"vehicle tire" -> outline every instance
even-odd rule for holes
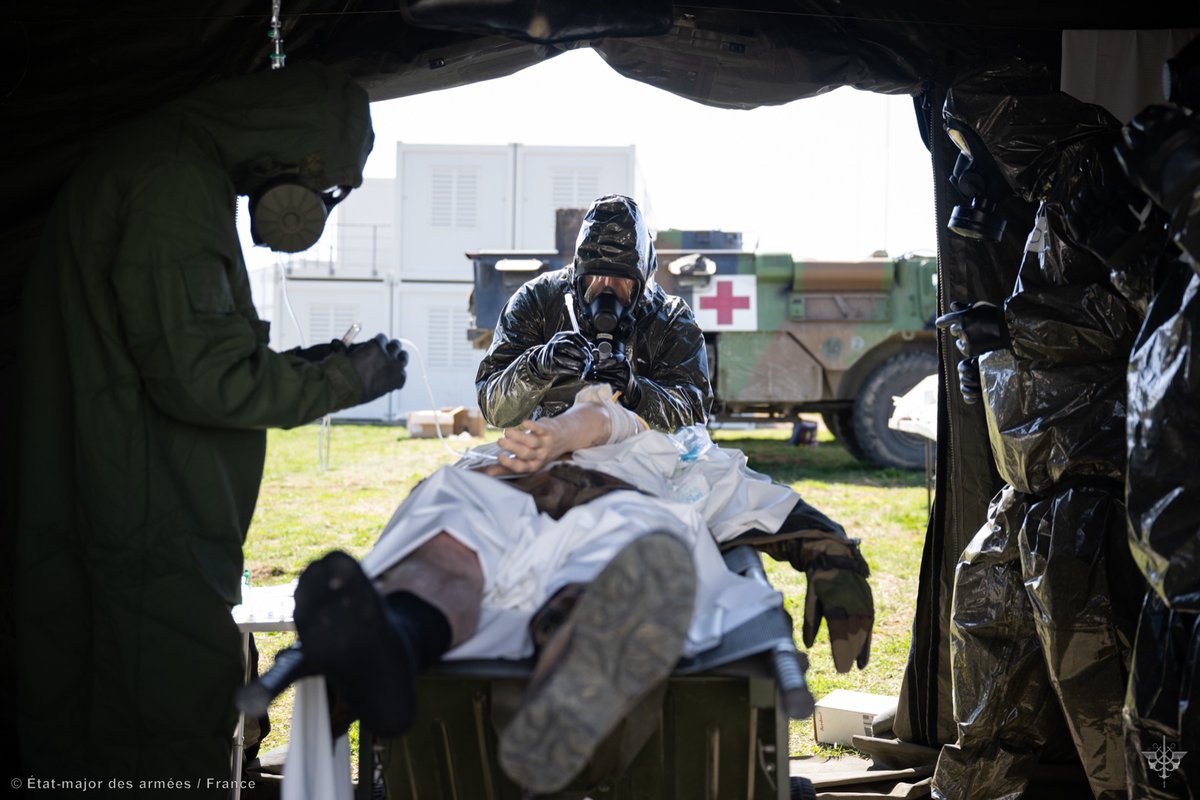
[[[794,776],[790,778],[789,789],[789,794],[790,800],[815,800],[816,796],[816,791],[812,782],[808,779],[803,777]]]
[[[827,428],[838,442],[842,444],[848,453],[857,460],[864,460],[865,455],[854,432],[853,408],[846,408],[822,413],[822,418]]]
[[[924,378],[939,371],[939,364],[935,352],[907,351],[893,356],[876,367],[866,378],[859,390],[853,412],[853,431],[866,459],[881,466],[908,469],[925,469],[925,441],[924,437],[893,430],[887,426],[894,409],[893,398],[904,395]]]

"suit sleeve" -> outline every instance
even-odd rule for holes
[[[130,191],[121,215],[122,233],[111,278],[120,327],[149,397],[166,415],[194,424],[238,428],[292,427],[359,402],[363,388],[347,357],[337,354],[315,364],[270,350],[250,299],[248,279],[233,223],[232,192],[222,176],[182,163],[159,166]]]
[[[706,423],[713,398],[710,382],[705,343],[702,333],[691,312],[680,302],[671,312],[664,311],[644,332],[639,332],[639,339],[648,349],[645,365],[648,369],[643,373],[643,362],[638,358],[636,379],[641,390],[641,397],[635,411],[655,429],[670,432],[684,426]]]
[[[530,417],[554,381],[536,377],[530,367],[531,350],[545,343],[544,329],[545,307],[543,300],[531,284],[525,284],[511,297],[499,316],[493,336],[493,342],[478,369],[476,383],[478,401],[483,417],[494,426],[503,428],[516,426]]]

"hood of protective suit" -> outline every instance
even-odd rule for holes
[[[164,107],[158,114],[181,117],[181,131],[210,139],[222,164],[228,169],[238,194],[249,194],[278,174],[295,172],[299,179],[317,192],[336,186],[360,187],[363,168],[374,141],[367,93],[342,72],[315,64],[299,63],[283,69],[246,76],[235,81],[212,84]]]
[[[579,289],[577,293],[582,298],[581,278],[590,275],[607,275],[632,279],[636,286],[633,295],[635,308],[644,296],[651,277],[657,266],[652,237],[640,209],[632,199],[623,195],[608,195],[595,200],[584,216],[576,243],[573,281]]]
[[[1056,89],[1044,67],[1029,67],[1015,74],[1011,65],[1002,69],[986,69],[973,73],[956,82],[947,95],[943,111],[947,127],[965,128],[978,136],[1005,181],[1013,191],[1029,202],[1045,195],[1059,175],[1060,154],[1071,144],[1095,135],[1112,135],[1121,126],[1112,115],[1100,106],[1084,103]]]

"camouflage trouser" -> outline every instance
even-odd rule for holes
[[[1031,497],[1007,487],[993,501],[986,524],[967,547],[956,570],[951,626],[953,696],[958,742],[942,749],[934,777],[935,796],[953,799],[1020,797],[1039,758],[1065,748],[1068,731],[1096,798],[1126,797],[1120,715],[1127,677],[1130,619],[1124,589],[1137,581],[1125,544],[1124,504],[1107,492],[1071,488],[1046,498]]]

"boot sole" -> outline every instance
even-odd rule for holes
[[[295,594],[295,620],[305,659],[328,678],[353,714],[374,733],[383,736],[400,736],[411,726],[416,704],[412,657],[407,648],[389,628],[381,597],[356,560],[343,552],[334,551],[308,566],[300,577]]]
[[[499,756],[501,767],[516,783],[539,794],[561,790],[584,768],[605,736],[623,719],[641,697],[664,681],[680,658],[695,604],[696,577],[690,551],[678,538],[666,533],[651,533],[625,547],[587,587],[572,615],[570,639],[560,659],[544,682],[525,698],[516,716],[500,736]]]

